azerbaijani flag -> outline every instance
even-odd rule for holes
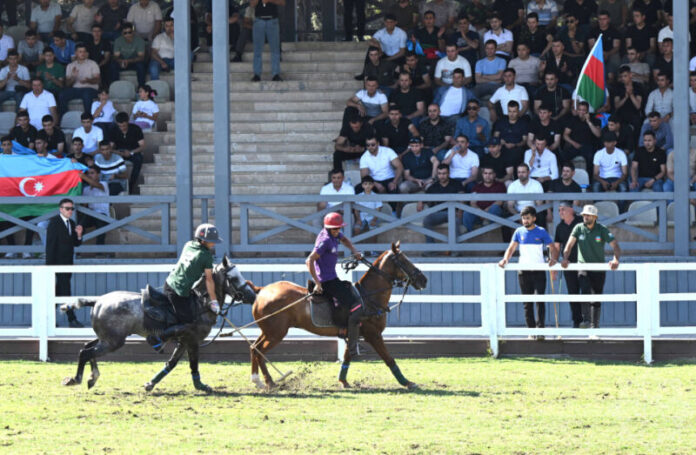
[[[603,56],[602,35],[600,34],[583,66],[576,87],[576,96],[587,101],[596,111],[605,103],[605,70]]]
[[[82,194],[82,188],[80,174],[88,168],[79,163],[74,163],[68,159],[59,159],[51,156],[45,157],[26,155],[0,155],[0,197],[21,197],[30,198],[40,196],[78,196]],[[34,204],[0,205],[0,211],[16,217],[37,216],[56,209],[56,203],[49,204]]]

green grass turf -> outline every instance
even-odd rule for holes
[[[188,453],[349,454],[353,453],[420,454],[685,454],[696,453],[696,363],[671,363],[649,367],[627,363],[597,363],[565,360],[527,359],[449,359],[405,360],[398,362],[406,377],[420,385],[420,390],[408,391],[399,386],[382,362],[353,363],[348,377],[355,388],[341,391],[336,382],[338,363],[277,363],[280,370],[295,370],[285,384],[272,392],[258,391],[249,381],[249,364],[201,364],[201,379],[217,391],[209,396],[193,390],[186,362],[181,363],[152,393],[144,393],[142,386],[163,364],[101,362],[101,378],[93,390],[86,389],[89,366],[82,386],[63,387],[60,380],[74,373],[75,365],[11,361],[0,363],[0,453],[23,454],[59,453],[84,454],[169,454]]]

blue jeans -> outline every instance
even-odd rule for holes
[[[253,24],[252,35],[254,51],[253,67],[253,71],[255,75],[261,76],[262,72],[262,54],[265,41],[267,40],[269,44],[271,56],[272,76],[279,75],[280,71],[280,47],[279,22],[278,18],[267,20],[256,18]]]
[[[58,103],[59,107],[59,112],[61,115],[67,112],[69,101],[76,98],[80,98],[83,103],[84,112],[91,112],[91,107],[92,103],[97,96],[97,90],[92,88],[82,88],[68,87],[61,90]]]
[[[162,70],[160,63],[153,59],[150,61],[149,68],[149,72],[151,80],[159,80],[160,71],[170,71],[175,69],[174,58],[161,58],[169,66],[168,70]]]
[[[16,109],[18,109],[24,94],[20,92],[8,90],[2,90],[0,93],[0,104],[6,101],[11,99],[15,100],[16,105]]]
[[[599,193],[604,191],[600,182],[596,180],[592,184],[592,191]],[[618,185],[616,192],[628,192],[628,187],[625,180]],[[602,179],[609,183],[615,182],[620,178],[606,178]]]
[[[673,192],[674,190],[674,181],[668,178],[667,177],[664,181],[662,191],[665,192]],[[694,185],[691,185],[690,191],[696,191],[696,183],[692,184]]]
[[[138,62],[132,63],[122,70],[134,70],[136,70],[138,85],[144,85],[146,77],[146,64],[143,60]],[[111,61],[111,81],[120,80],[120,76],[121,66],[115,61]]]
[[[470,212],[464,211],[462,218],[462,223],[466,228],[468,233],[469,232],[473,231],[475,223],[482,218]],[[485,211],[492,215],[501,216],[503,215],[503,210],[501,205],[495,204],[491,204]]]
[[[638,185],[636,188],[629,190],[632,192],[639,192],[645,187],[645,183],[653,178],[647,177],[638,177]],[[664,191],[663,187],[664,183],[661,179],[655,181],[651,189],[655,192],[660,192]]]
[[[423,227],[428,229],[432,229],[442,224],[447,223],[448,219],[448,210],[442,210],[428,215],[423,218]],[[432,237],[426,236],[426,243],[434,243],[434,239]],[[457,228],[461,223],[458,218],[456,221]]]

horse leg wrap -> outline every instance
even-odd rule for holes
[[[347,379],[347,375],[350,364],[348,363],[343,363],[341,366],[339,377],[339,381],[346,381]]]
[[[170,373],[170,370],[165,366],[163,369],[154,376],[153,377],[150,382],[154,384],[156,384],[160,382],[164,377]]]
[[[391,371],[394,376],[401,385],[406,386],[409,384],[409,381],[404,377],[396,363],[394,363],[390,368]]]

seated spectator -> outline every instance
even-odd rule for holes
[[[159,80],[160,71],[170,71],[175,68],[174,59],[174,23],[173,18],[169,17],[164,22],[164,31],[155,37],[152,44],[150,57],[151,57],[149,70],[151,80]]]
[[[569,64],[576,67],[583,62],[586,51],[585,46],[586,37],[585,35],[585,27],[579,27],[578,20],[573,14],[566,14],[565,26],[561,27],[556,34],[556,39],[560,40],[563,44],[565,49],[565,55],[570,57]]]
[[[98,92],[98,100],[93,102],[91,108],[91,112],[94,119],[94,125],[102,129],[105,134],[108,134],[114,125],[116,111],[112,102],[109,98],[109,93],[107,88],[102,86]]]
[[[611,23],[611,19],[609,11],[605,10],[600,10],[598,16],[597,25],[590,30],[588,40],[588,51],[593,48],[600,34],[602,35],[602,48],[605,67],[605,73],[609,82],[613,82],[614,76],[620,65],[621,61],[620,55],[622,34]]]
[[[379,89],[386,95],[389,95],[394,84],[394,70],[396,66],[395,62],[390,60],[380,58],[380,52],[378,48],[374,47],[369,47],[367,55],[368,57],[365,62],[362,74],[356,77],[357,80],[362,80],[368,78],[373,78],[377,80]]]
[[[466,111],[466,106],[469,100],[474,98],[472,94],[467,88],[463,86],[464,72],[458,68],[453,71],[453,82],[451,86],[443,86],[437,89],[433,102],[439,106],[441,116],[451,123],[455,123],[457,118]]]
[[[696,124],[696,72],[692,71],[691,70],[689,78],[689,96],[690,118],[690,124],[692,125]]]
[[[419,124],[419,131],[425,148],[430,149],[440,162],[443,157],[452,139],[452,124],[440,116],[440,109],[437,104],[433,103],[428,106],[428,118]]]
[[[577,107],[577,116],[572,116],[564,130],[563,137],[566,143],[565,147],[561,150],[560,157],[562,162],[572,161],[576,156],[580,156],[584,158],[588,171],[592,159],[596,141],[600,136],[600,125],[596,118],[592,118],[589,114],[589,104],[585,101],[580,101]]]
[[[389,94],[389,103],[394,103],[398,106],[402,116],[411,121],[417,127],[425,113],[425,105],[422,93],[417,89],[412,86],[412,79],[410,73],[402,71],[399,75],[396,89]]]
[[[52,42],[50,45],[54,52],[58,62],[64,65],[71,63],[75,56],[76,46],[75,42],[67,38],[65,33],[60,30],[54,33]]]
[[[14,50],[10,50],[7,57],[8,65],[0,69],[0,103],[11,99],[15,100],[16,106],[19,106],[23,97],[31,88],[30,74],[28,69],[24,66],[18,64],[18,53]]]
[[[434,14],[434,25],[439,28],[446,30],[451,29],[456,18],[457,10],[456,4],[440,0],[430,0],[421,4],[421,13],[425,15],[427,11],[432,11]]]
[[[84,141],[79,137],[74,137],[72,140],[72,151],[65,158],[70,159],[74,162],[78,162],[88,167],[94,164],[94,158],[90,155],[83,153],[83,149]]]
[[[99,128],[93,125],[93,116],[88,112],[84,112],[81,116],[81,122],[82,126],[76,129],[73,133],[73,137],[78,137],[82,138],[84,146],[84,152],[88,154],[93,154],[98,151],[99,145],[104,139],[103,131]]]
[[[354,235],[366,232],[377,227],[378,225],[378,219],[376,216],[361,210],[356,218],[358,221],[354,227]],[[375,184],[374,179],[368,175],[364,175],[361,180],[362,196],[369,196],[374,195],[373,191]],[[381,201],[356,201],[356,211],[361,207],[375,210],[379,210],[383,205]]]
[[[518,43],[527,43],[531,55],[538,58],[546,54],[550,48],[551,35],[546,31],[545,27],[540,27],[538,15],[534,12],[532,12],[526,15],[526,23],[520,30],[518,34]]]
[[[126,3],[121,3],[120,0],[107,0],[107,2],[102,5],[95,16],[95,22],[101,25],[104,38],[108,40],[113,41],[120,36],[121,26],[126,19],[129,7]]]
[[[502,148],[500,139],[497,137],[491,137],[488,143],[488,153],[484,154],[480,156],[480,168],[488,168],[493,169],[495,176],[495,180],[503,184],[507,187],[514,179],[514,170],[515,166],[507,157],[502,154]]]
[[[36,154],[36,156],[47,158],[54,158],[53,156],[49,155],[47,147],[47,138],[45,132],[37,132],[34,142]]]
[[[336,195],[334,196],[355,195],[355,191],[351,183],[352,182],[346,182],[343,170],[340,168],[335,168],[329,172],[330,182],[324,185],[321,189],[319,194],[323,196]],[[328,207],[335,208],[335,211],[342,213],[341,207],[342,203],[338,201],[322,201],[317,203],[317,210],[320,211]]]
[[[44,90],[41,79],[34,77],[31,82],[32,91],[24,95],[19,105],[19,109],[26,110],[29,115],[30,122],[38,131],[42,126],[42,120],[44,116],[49,115],[54,118],[58,118],[55,97],[49,92]]]
[[[554,0],[530,0],[526,8],[527,20],[531,14],[535,14],[538,19],[538,23],[543,27],[554,26],[559,13],[559,8]]]
[[[648,64],[639,60],[639,55],[635,48],[631,47],[626,50],[626,57],[628,62],[621,66],[627,66],[630,70],[631,79],[632,79],[634,83],[646,85],[650,82],[651,69]]]
[[[8,136],[3,136],[0,141],[2,148],[2,155],[13,155],[12,146],[12,139]],[[11,228],[15,226],[15,224],[8,221],[0,221],[0,232]],[[15,246],[16,242],[14,234],[10,234],[4,237],[6,242],[7,246]],[[13,259],[17,257],[19,253],[9,252],[3,256],[7,259]]]
[[[81,4],[76,4],[72,9],[69,17],[68,17],[66,22],[67,28],[71,35],[71,38],[76,42],[81,42],[85,43],[89,41],[91,37],[92,26],[95,21],[95,17],[98,11],[98,7],[94,5],[94,0],[83,0]],[[96,59],[93,55],[91,58]]]
[[[389,114],[388,118],[377,125],[377,133],[383,146],[391,148],[399,155],[404,154],[409,145],[409,141],[411,137],[419,137],[420,135],[418,131],[410,120],[402,117],[399,107],[395,104],[391,104],[389,108]]]
[[[639,130],[643,122],[642,104],[645,98],[644,93],[644,87],[640,84],[634,83],[631,77],[629,68],[623,65],[619,70],[619,82],[615,88],[613,96],[614,100],[614,113],[620,118],[622,122],[631,124],[635,130]]]
[[[413,43],[417,43],[421,46],[428,69],[433,70],[439,58],[437,54],[439,51],[444,50],[444,38],[445,28],[435,27],[435,13],[430,10],[423,12],[422,27],[414,31],[410,38]]]
[[[494,136],[500,138],[503,149],[503,153],[509,162],[517,164],[522,162],[527,140],[527,136],[529,129],[529,125],[526,119],[519,116],[519,104],[515,101],[509,101],[508,106],[508,116],[497,121],[494,125],[493,131]]]
[[[159,108],[154,99],[156,92],[148,85],[142,85],[138,87],[138,96],[139,100],[134,104],[131,115],[132,121],[142,129],[147,129],[156,130],[156,123],[159,113]]]
[[[62,18],[62,12],[60,7],[57,3],[50,0],[39,0],[39,4],[34,6],[31,10],[30,28],[38,33],[42,41],[46,43],[50,42],[52,35],[60,29]]]
[[[12,139],[14,141],[25,147],[34,149],[35,145],[34,144],[37,133],[37,129],[29,123],[29,116],[27,112],[28,111],[20,110],[16,117],[16,126],[10,130],[9,135]]]
[[[53,51],[50,47],[46,47],[43,52],[43,62],[36,68],[36,77],[41,78],[45,89],[52,93],[56,98],[65,84],[65,67],[61,64],[55,61],[55,55]]]
[[[435,84],[439,86],[447,86],[452,85],[453,77],[453,71],[456,69],[460,69],[464,72],[463,85],[468,85],[471,83],[472,79],[471,67],[467,59],[458,54],[456,44],[446,44],[446,56],[440,59],[437,63],[434,74]]]
[[[403,60],[406,50],[406,45],[408,37],[405,31],[397,26],[396,18],[393,14],[387,13],[384,17],[384,27],[376,32],[368,42],[370,46],[378,48],[382,55],[381,58],[387,60],[398,63]]]
[[[140,173],[143,161],[143,153],[145,149],[145,139],[141,128],[135,124],[129,123],[128,114],[124,112],[120,112],[115,117],[117,128],[112,128],[110,140],[115,154],[119,155],[124,159],[132,162],[133,166],[130,175],[130,181],[129,188],[130,194],[134,194]]]
[[[453,181],[449,177],[450,170],[448,165],[442,163],[437,166],[437,181],[428,187],[425,194],[456,194],[462,192],[461,185],[457,182]],[[423,218],[422,225],[427,229],[432,229],[448,221],[448,209],[444,209],[427,215]],[[426,207],[424,201],[419,201],[417,205],[417,211],[420,212]],[[433,243],[434,239],[430,236],[426,236],[426,243]],[[457,215],[456,220],[457,230],[460,224],[460,217]],[[426,252],[423,256],[432,256],[436,254],[432,252]],[[427,204],[431,207],[438,204],[438,202],[428,202]]]
[[[482,36],[485,43],[492,41],[496,41],[496,55],[508,59],[513,51],[513,43],[514,41],[512,32],[510,30],[503,28],[503,24],[500,15],[494,12],[489,21],[490,29]]]
[[[651,131],[646,131],[643,135],[643,145],[637,149],[631,164],[631,178],[629,188],[631,192],[636,192],[640,191],[644,188],[649,188],[656,192],[663,192],[663,180],[666,174],[666,155],[664,150],[656,146],[656,139],[655,134]]]
[[[470,138],[469,147],[481,157],[484,155],[485,151],[484,149],[491,136],[490,125],[487,121],[479,116],[480,104],[475,98],[468,101],[466,109],[467,115],[460,118],[456,123],[454,133],[454,137],[464,135]]]
[[[82,99],[84,112],[91,113],[91,105],[93,101],[97,96],[98,85],[101,77],[97,63],[87,58],[87,52],[85,44],[79,44],[76,48],[76,59],[66,67],[66,75],[65,88],[59,93],[59,111],[61,115],[67,112],[69,101],[76,98]]]
[[[47,142],[47,150],[52,154],[60,158],[64,157],[65,147],[65,135],[61,129],[55,127],[54,117],[51,115],[45,115],[42,119],[42,131],[45,133]]]
[[[14,155],[13,149],[12,138],[8,135],[7,135],[0,138],[0,142],[2,149],[2,154],[5,155]]]
[[[0,23],[0,65],[6,65],[7,61],[8,52],[15,49],[15,44],[14,40],[11,36],[4,34],[4,29],[2,23]]]
[[[347,102],[347,107],[344,111],[343,122],[345,126],[349,118],[353,118],[357,116],[363,117],[366,123],[371,126],[380,120],[387,118],[388,112],[388,101],[386,95],[378,90],[378,81],[374,78],[367,78],[364,84],[365,88],[357,92]]]
[[[551,151],[557,154],[560,152],[561,138],[564,129],[558,125],[558,123],[551,118],[551,114],[552,110],[550,106],[546,105],[541,105],[538,110],[538,118],[535,118],[531,121],[530,128],[527,138],[527,144],[529,148],[532,148],[537,137],[546,137],[548,142],[547,148]]]
[[[526,151],[524,157],[524,162],[530,167],[530,177],[535,179],[541,183],[543,187],[548,188],[549,183],[553,180],[558,178],[559,173],[556,155],[546,147],[547,142],[547,138],[543,136],[539,136],[535,138],[534,146]]]
[[[84,43],[87,45],[88,58],[96,62],[99,67],[101,76],[101,84],[107,88],[109,84],[109,78],[111,74],[111,63],[112,47],[111,42],[103,37],[103,33],[101,25],[95,23],[92,27],[90,39]]]
[[[663,191],[668,192],[674,192],[674,152],[672,152],[667,155],[666,166],[666,178],[663,187]],[[689,163],[689,191],[696,191],[696,148],[690,148],[688,161]]]
[[[562,41],[556,38],[551,42],[551,52],[546,54],[540,66],[540,70],[546,73],[551,72],[555,73],[558,77],[558,83],[569,92],[573,90],[572,86],[577,77],[577,68],[572,60],[565,52],[565,47]]]
[[[595,1],[577,0],[566,0],[563,5],[564,13],[573,15],[573,17],[577,18],[580,25],[588,26],[596,15],[598,6]]]
[[[581,193],[583,189],[573,178],[575,174],[575,165],[571,162],[566,162],[561,165],[561,171],[560,178],[551,181],[546,192],[555,193]],[[579,206],[583,204],[578,200],[574,201],[574,205]]]
[[[430,90],[432,82],[427,67],[421,62],[416,54],[410,51],[406,53],[405,63],[400,66],[399,71],[400,73],[405,72],[410,74],[413,87],[418,90]]]
[[[111,65],[112,71],[111,80],[115,81],[120,79],[120,71],[127,70],[135,70],[137,75],[137,80],[139,85],[144,85],[146,72],[145,57],[145,51],[146,47],[145,42],[141,37],[134,34],[133,24],[127,22],[122,25],[122,35],[115,40],[113,46],[113,58],[114,64]]]
[[[458,27],[447,39],[447,43],[454,44],[457,48],[458,54],[463,57],[469,62],[470,68],[474,67],[478,59],[478,52],[480,40],[480,37],[478,33],[470,28],[470,23],[469,18],[461,13],[457,20]]]
[[[99,166],[91,165],[85,173],[80,174],[81,179],[87,184],[82,186],[82,196],[101,197],[109,196],[107,184],[102,180]],[[80,212],[80,217],[78,223],[86,229],[92,227],[99,229],[107,225],[107,222],[93,216]],[[110,216],[109,202],[92,202],[87,204],[89,209],[105,216]],[[96,245],[105,245],[106,233],[97,236]]]
[[[333,169],[343,169],[343,161],[354,159],[359,159],[365,151],[365,142],[368,136],[374,135],[374,130],[372,126],[363,121],[362,117],[356,116],[349,119],[347,126],[343,126],[338,137],[335,141],[335,150],[333,156]]]
[[[648,121],[641,127],[638,146],[644,146],[643,141],[645,132],[650,131],[654,133],[656,140],[656,147],[664,149],[668,153],[674,148],[674,141],[672,132],[669,123],[663,120],[658,112],[653,111],[648,116]]]
[[[19,63],[27,67],[32,72],[34,72],[43,59],[44,43],[38,39],[38,34],[33,30],[30,29],[25,32],[25,39],[20,41],[17,47],[19,58]]]
[[[505,60],[496,55],[496,50],[497,44],[493,39],[485,42],[485,57],[477,61],[475,68],[475,79],[476,85],[474,88],[474,95],[478,98],[492,95],[502,84],[502,78],[503,72],[507,65]]]
[[[672,117],[673,109],[673,90],[670,88],[671,80],[667,74],[663,73],[659,73],[656,78],[657,88],[651,92],[648,96],[644,111],[646,116],[648,116],[654,111],[660,114],[663,123],[669,123]]]
[[[460,135],[455,138],[456,143],[454,147],[448,151],[442,162],[450,167],[450,179],[460,183],[464,192],[470,192],[478,178],[478,168],[480,164],[478,155],[468,148],[469,140],[465,135]]]
[[[408,34],[415,29],[419,21],[419,12],[418,7],[408,0],[401,0],[396,2],[389,8],[387,12],[395,16],[397,25]],[[350,37],[350,41],[352,41],[352,33],[350,36],[346,36],[346,38]]]
[[[126,164],[122,157],[112,152],[111,142],[107,141],[102,141],[99,145],[99,152],[94,157],[94,164],[100,169],[102,181],[107,182],[109,190],[109,195],[117,195],[125,190],[126,182],[128,178]]]
[[[653,79],[657,80],[657,76],[661,73],[666,74],[670,81],[673,79],[673,67],[674,63],[673,56],[673,40],[670,38],[666,38],[660,45],[660,54],[657,58],[652,70]]]
[[[471,193],[476,194],[506,193],[506,185],[496,180],[495,170],[489,167],[481,166],[482,181],[473,186]],[[470,205],[475,208],[488,212],[489,214],[501,217],[503,216],[503,209],[502,205],[504,196],[501,196],[501,200],[493,201],[471,201]],[[462,222],[468,233],[474,230],[474,226],[482,217],[464,210],[463,215]]]
[[[404,170],[404,180],[399,186],[399,193],[414,193],[426,190],[436,179],[436,173],[439,162],[430,149],[423,150],[423,145],[420,137],[414,137],[410,139],[408,151],[401,158]]]
[[[665,19],[666,25],[659,30],[657,38],[657,43],[662,44],[665,39],[669,39],[674,40],[673,20],[673,16],[671,11],[665,11]]]
[[[599,5],[600,15],[602,10],[608,11],[611,25],[617,30],[624,30],[628,15],[628,8],[626,2],[614,0],[600,0]]]
[[[380,193],[397,193],[403,174],[403,165],[394,151],[390,148],[378,145],[377,137],[374,134],[366,139],[366,152],[361,156],[359,165],[361,174],[361,178],[369,174],[375,181],[375,192]],[[359,184],[355,191],[357,195],[363,190]]]
[[[626,192],[628,189],[626,181],[628,174],[628,166],[626,154],[621,150],[616,148],[617,137],[614,133],[608,132],[602,137],[604,148],[599,150],[595,153],[593,163],[594,167],[592,188],[593,192],[604,192],[611,191]]]
[[[624,151],[628,157],[635,149],[635,144],[633,131],[629,125],[622,125],[617,116],[615,115],[611,115],[608,120],[607,124],[601,131],[601,135],[606,131],[611,131],[615,133],[618,139],[617,142],[617,147]]]
[[[515,70],[515,82],[527,89],[528,99],[531,99],[532,95],[536,92],[536,88],[540,85],[539,77],[540,63],[539,58],[530,55],[530,49],[527,43],[522,42],[517,45],[517,57],[511,60],[508,64],[508,68]]]
[[[652,26],[647,24],[645,20],[645,13],[639,9],[634,8],[632,12],[633,21],[633,25],[627,27],[625,34],[625,44],[626,48],[632,47],[636,49],[639,61],[646,62],[650,67],[655,63],[656,42],[657,32]]]
[[[536,91],[534,98],[534,110],[537,116],[540,115],[539,110],[542,105],[548,106],[551,111],[551,119],[555,121],[562,121],[571,111],[571,95],[566,89],[558,84],[559,80],[557,72],[552,71],[546,71],[544,75],[544,80],[545,84]]]
[[[539,194],[544,192],[542,185],[536,180],[530,178],[528,165],[525,163],[520,163],[516,168],[518,179],[512,182],[507,189],[507,194]],[[508,212],[512,215],[516,215],[520,213],[525,206],[537,206],[541,205],[543,201],[539,200],[508,200],[506,203]],[[540,210],[537,214],[537,224],[542,226],[546,224],[546,210]]]
[[[162,12],[157,2],[148,0],[140,0],[132,5],[127,13],[126,21],[133,24],[135,33],[142,39],[146,41],[152,42],[153,38],[159,34],[161,30],[162,20]],[[126,29],[125,22],[122,26],[122,35]]]
[[[497,89],[488,101],[488,105],[491,121],[494,122],[498,119],[498,113],[508,117],[508,106],[511,101],[515,101],[519,107],[519,116],[522,117],[527,113],[529,106],[529,99],[526,89],[520,85],[516,84],[515,79],[516,73],[513,68],[506,68],[503,73],[504,85]]]

